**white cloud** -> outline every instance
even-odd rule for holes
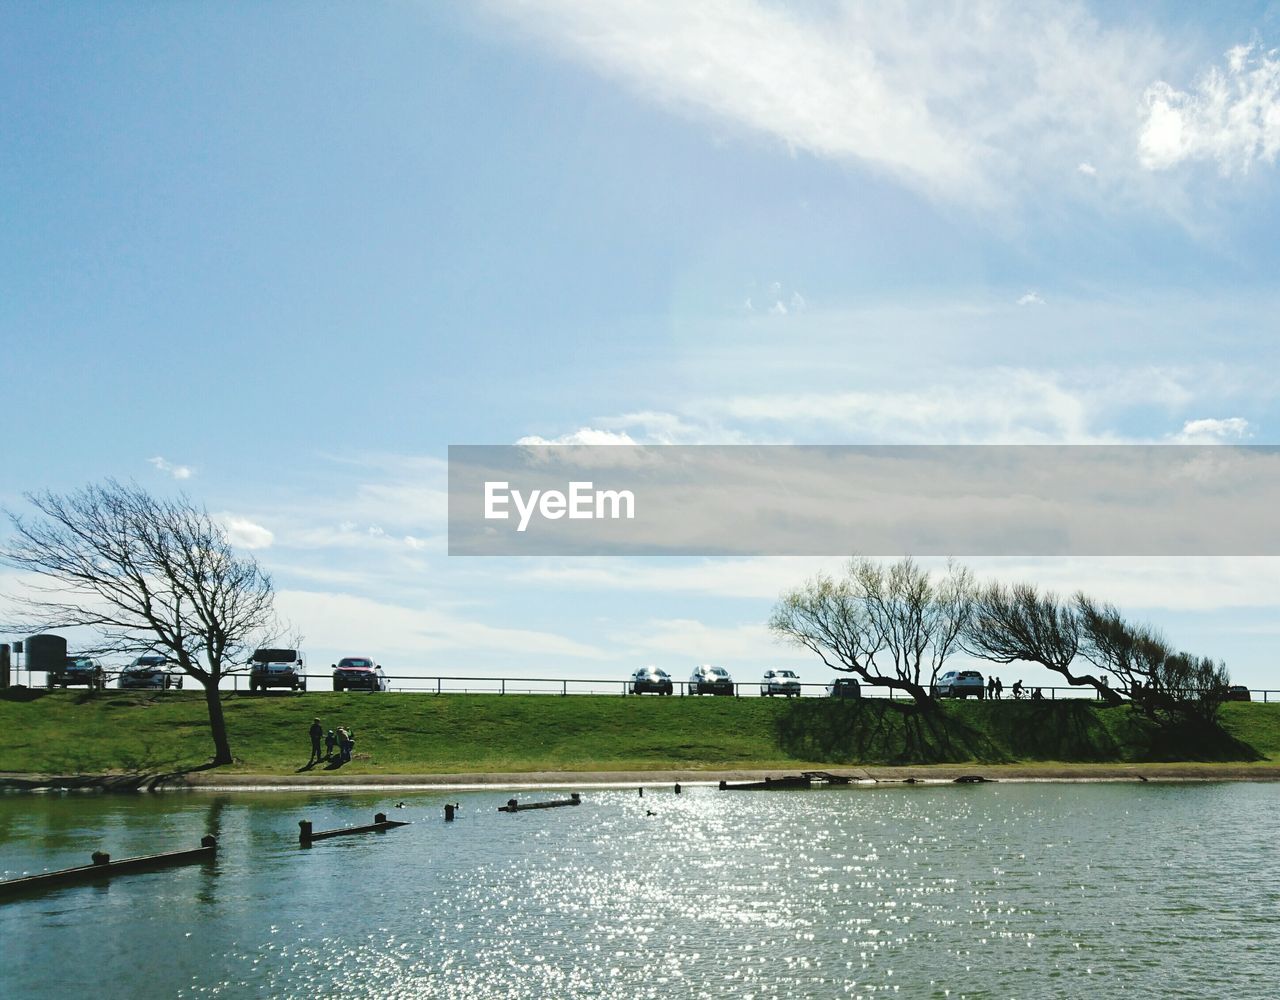
[[[1173,436],[1173,440],[1182,444],[1218,444],[1229,441],[1239,441],[1252,436],[1252,430],[1248,421],[1240,416],[1222,419],[1209,418],[1192,420],[1185,422],[1180,433]]]
[[[1092,163],[1085,161],[1081,161],[1076,168],[1077,172],[1088,177],[1096,177],[1098,170]]]
[[[1225,54],[1225,67],[1210,67],[1188,91],[1179,90],[1162,80],[1149,87],[1144,95],[1145,114],[1138,140],[1140,162],[1148,170],[1167,170],[1185,161],[1213,160],[1223,175],[1246,174],[1256,162],[1274,164],[1280,149],[1280,61],[1276,50],[1262,51],[1256,44],[1235,46]]]
[[[752,0],[708,0],[694,5],[676,0],[533,0],[517,5],[491,5],[498,16],[651,99],[691,115],[728,123],[775,138],[786,150],[869,166],[931,196],[977,204],[1000,202],[1015,187],[1060,174],[1061,165],[1107,149],[1130,162],[1143,90],[1169,66],[1162,41],[1152,31],[1116,24],[1103,27],[1078,3],[963,2],[916,4],[781,5]]]
[[[251,550],[271,548],[275,539],[274,533],[265,527],[245,518],[228,515],[223,518],[228,538],[233,545]]]
[[[676,658],[690,667],[703,662],[722,664],[737,661],[758,661],[768,657],[771,651],[780,647],[765,624],[754,623],[734,626],[713,626],[694,619],[660,619],[643,622],[640,627],[617,632],[610,637],[637,653],[654,654]]]
[[[582,427],[575,431],[550,439],[535,435],[521,437],[515,443],[522,446],[574,445],[633,445],[637,443],[625,431],[621,433],[587,427]]]
[[[176,480],[186,480],[194,476],[194,470],[189,466],[171,463],[161,456],[156,456],[147,460],[159,471],[169,475]]]
[[[309,644],[331,650],[376,648],[378,655],[397,655],[404,665],[414,666],[413,658],[436,652],[500,652],[520,657],[545,655],[581,658],[605,658],[607,654],[599,648],[550,632],[490,626],[430,607],[414,607],[342,593],[284,590],[277,594],[277,606],[288,619],[305,624]],[[506,675],[519,673],[518,667]]]
[[[1029,290],[1016,300],[1016,304],[1020,306],[1038,305],[1041,306],[1045,305],[1045,301],[1039,293],[1033,290]]]

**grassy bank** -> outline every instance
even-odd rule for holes
[[[1220,729],[1175,731],[1157,728],[1125,708],[1108,709],[1089,701],[1029,702],[952,702],[930,718],[884,701],[649,698],[593,696],[330,694],[264,696],[228,695],[225,704],[237,772],[291,775],[305,763],[308,751],[307,728],[316,715],[327,729],[346,724],[357,732],[356,759],[341,769],[344,774],[759,768],[865,764],[1230,761],[1280,765],[1280,705],[1232,704],[1224,708]],[[0,695],[0,729],[5,735],[0,771],[71,774],[171,771],[199,765],[211,754],[203,697],[197,692],[144,693],[19,690]]]

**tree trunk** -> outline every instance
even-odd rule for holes
[[[205,694],[209,717],[211,735],[215,746],[213,765],[223,765],[232,764],[232,759],[222,704],[216,678],[205,685]]]

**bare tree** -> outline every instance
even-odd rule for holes
[[[837,580],[823,574],[782,595],[768,623],[774,633],[817,654],[830,669],[858,674],[867,684],[904,692],[921,704],[930,704],[928,689],[947,658],[956,650],[969,613],[973,587],[970,571],[953,563],[939,582],[908,557],[887,567],[869,558],[856,558],[849,561],[844,578]]]
[[[1039,664],[1061,675],[1072,685],[1091,685],[1108,702],[1117,703],[1122,699],[1102,679],[1092,674],[1074,674],[1071,667],[1081,649],[1081,621],[1075,607],[1050,592],[1041,593],[1034,585],[1026,584],[1006,585],[992,582],[978,592],[962,637],[964,651],[981,659],[1003,664],[1021,661]]]
[[[254,558],[236,553],[221,525],[186,498],[159,499],[137,487],[110,480],[64,496],[48,492],[26,495],[42,517],[32,521],[8,512],[14,535],[0,549],[0,561],[41,578],[29,594],[10,598],[20,608],[28,630],[87,627],[100,637],[96,653],[162,650],[204,687],[216,765],[232,761],[218,682],[243,660],[255,640],[263,638],[274,623],[272,584]]]
[[[1208,658],[1175,651],[1159,632],[1151,627],[1127,621],[1115,606],[1097,602],[1080,592],[1074,601],[1082,637],[1081,653],[1095,666],[1114,673],[1123,692],[1129,696],[1134,705],[1152,716],[1161,713],[1169,717],[1197,717],[1209,721],[1215,718],[1229,680],[1225,665]]]

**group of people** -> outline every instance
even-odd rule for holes
[[[1041,687],[1034,688],[1027,696],[1027,690],[1020,679],[1012,684],[1010,689],[1013,698],[1018,699],[1028,697],[1032,700],[1044,700]],[[992,676],[988,679],[987,688],[987,698],[992,699],[1001,699],[1004,687],[1000,678]]]
[[[354,731],[341,726],[336,729],[325,732],[319,718],[315,718],[309,730],[311,745],[311,755],[307,766],[322,762],[330,762],[334,761],[335,747],[338,754],[337,760],[341,763],[349,762],[352,758],[355,740]],[[322,755],[322,742],[324,746]]]

